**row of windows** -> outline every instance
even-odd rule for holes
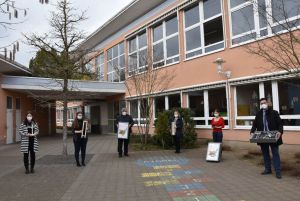
[[[275,110],[279,111],[284,124],[284,126],[291,127],[300,126],[300,79],[289,79],[287,80],[283,80],[241,85],[235,86],[234,106],[235,104],[235,123],[237,128],[242,127],[249,128],[252,124],[256,114],[259,110],[259,98],[266,97]],[[224,117],[226,125],[228,125],[228,106],[225,86],[224,88],[220,88],[198,91],[188,92],[188,106],[191,110],[191,113],[197,127],[201,127],[206,128],[210,126],[210,121],[213,116],[213,112],[217,107],[220,111],[220,114]],[[174,95],[164,96],[154,98],[154,118],[157,118],[158,113],[174,108],[178,108],[181,107],[181,97],[179,93]],[[145,116],[141,110],[140,112],[141,101],[135,100],[130,102],[130,110],[131,114],[137,123],[143,123]]]
[[[300,20],[295,21],[299,16],[300,1],[292,0],[258,0],[254,1],[242,0],[230,0],[230,7],[232,42],[233,45],[239,44],[257,37],[271,35],[272,33],[282,31],[284,26],[277,24],[288,17],[292,20],[289,25],[300,26]],[[129,76],[146,70],[149,64],[155,68],[179,62],[179,25],[177,13],[152,27],[152,37],[151,45],[147,39],[148,32],[145,30],[128,40],[128,68]],[[187,59],[224,49],[225,45],[224,39],[223,6],[221,0],[204,0],[185,9],[183,26],[184,34],[185,58]],[[124,42],[123,42],[107,50],[108,81],[118,82],[125,80],[125,57]],[[102,53],[96,60],[98,77],[102,80],[104,76],[104,56]],[[152,46],[151,61],[149,58],[149,44]]]

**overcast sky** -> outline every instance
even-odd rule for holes
[[[39,0],[16,0],[16,6],[22,8],[28,8],[28,14],[26,18],[19,17],[25,22],[12,26],[13,30],[6,30],[0,27],[0,47],[6,46],[14,41],[19,40],[24,40],[21,33],[46,33],[49,29],[48,18],[49,20],[49,12],[53,9],[53,5],[43,5],[38,3]],[[88,20],[82,23],[81,29],[85,30],[89,34],[93,32],[133,0],[69,0],[75,5],[73,6],[81,10],[86,10],[87,14]],[[22,43],[20,45],[20,52],[17,53],[16,57],[16,61],[26,66],[28,66],[30,59],[35,56],[35,50]],[[0,21],[6,20],[7,16],[0,15]],[[51,4],[58,0],[50,0]],[[1,3],[4,0],[0,0]]]

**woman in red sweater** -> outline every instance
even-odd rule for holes
[[[215,109],[214,112],[214,116],[216,116],[212,119],[211,123],[213,130],[213,142],[217,142],[222,143],[223,137],[222,128],[224,128],[224,119],[221,117],[218,109]]]

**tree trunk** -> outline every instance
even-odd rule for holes
[[[68,86],[68,80],[64,80],[63,98],[63,146],[62,155],[66,157],[68,156],[67,145],[67,120],[68,104],[67,94]]]

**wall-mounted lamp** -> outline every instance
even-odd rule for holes
[[[217,63],[217,71],[220,75],[221,74],[225,75],[228,80],[231,76],[231,71],[224,71],[222,65],[222,64],[226,62],[221,58],[217,58],[214,62],[216,65]]]

